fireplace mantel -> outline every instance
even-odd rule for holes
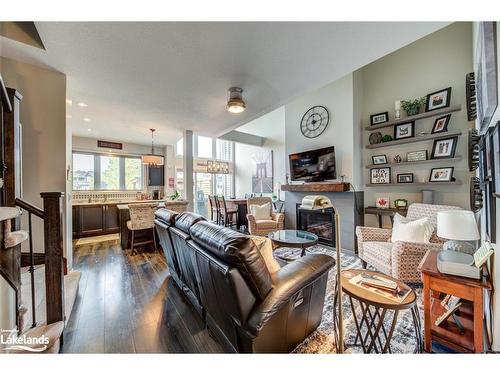
[[[291,184],[281,185],[281,191],[300,192],[344,192],[350,190],[349,183],[345,183],[339,182],[341,183],[313,183],[295,184]]]

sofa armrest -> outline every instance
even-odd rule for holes
[[[251,234],[256,232],[256,226],[257,228],[255,216],[251,214],[247,214],[246,217],[247,217],[248,227],[249,233]]]
[[[257,335],[271,318],[279,309],[285,303],[296,293],[309,285],[326,273],[335,265],[335,259],[330,256],[322,254],[309,254],[288,264],[273,275],[274,284],[273,288],[261,303],[254,308],[251,315],[247,321],[246,328],[249,333],[253,335]]]
[[[356,226],[356,234],[359,241],[364,242],[373,241],[382,242],[386,242],[390,240],[392,233],[392,229],[382,228],[370,227]]]
[[[410,242],[398,241],[394,243],[392,250],[393,257],[400,257],[408,255],[425,255],[429,250],[440,251],[444,245],[440,243],[426,243]]]

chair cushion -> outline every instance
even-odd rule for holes
[[[281,267],[277,260],[274,258],[273,251],[272,241],[268,238],[263,237],[259,236],[250,236],[252,240],[259,250],[270,273],[272,274],[280,270]]]
[[[379,271],[384,273],[391,276],[392,254],[392,250],[393,244],[389,242],[382,242],[370,241],[363,243],[363,260],[365,261],[374,267]]]
[[[262,300],[269,292],[272,288],[272,282],[270,273],[258,248],[254,243],[249,236],[243,234],[207,221],[199,221],[191,227],[190,232],[191,238],[200,246],[238,270],[246,281],[256,297]]]
[[[191,226],[201,221],[207,220],[202,216],[194,213],[189,212],[185,212],[175,217],[175,227],[185,232],[185,233],[189,233],[190,231]]]
[[[269,220],[256,220],[257,227],[260,229],[264,229],[269,228],[271,229],[279,227],[278,226],[278,222],[273,220],[267,219]]]
[[[166,224],[170,226],[174,225],[176,216],[178,215],[178,213],[174,211],[164,208],[160,209],[155,212],[155,217],[160,220]]]
[[[270,203],[267,203],[263,205],[253,205],[255,204],[250,205],[250,213],[255,217],[256,221],[263,220],[270,220],[271,218],[271,207]]]
[[[420,219],[411,221],[410,219],[405,218],[398,214],[395,214],[394,220],[391,241],[392,242],[402,241],[407,242],[428,243],[434,231],[434,228],[430,222],[429,218],[425,217]]]

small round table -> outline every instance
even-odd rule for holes
[[[271,240],[273,244],[273,248],[285,247],[294,248],[301,248],[301,258],[306,254],[306,249],[318,243],[318,236],[312,233],[306,231],[298,230],[279,230],[269,234],[268,236]],[[276,256],[280,259],[286,262],[292,261],[295,259],[280,256]]]
[[[341,275],[342,281],[342,290],[346,293],[349,298],[352,312],[357,331],[354,346],[360,340],[364,353],[369,353],[373,351],[377,353],[391,353],[390,342],[394,332],[399,312],[402,310],[410,309],[416,336],[416,340],[417,346],[415,352],[420,354],[423,349],[423,343],[421,331],[421,324],[419,312],[416,302],[417,297],[414,291],[406,284],[396,279],[381,273],[362,269],[351,269],[342,271]],[[408,290],[410,291],[403,301],[398,302],[351,282],[350,280],[362,274],[369,276],[377,276],[394,281],[398,284],[398,290]],[[388,333],[384,324],[386,317],[390,318],[390,311],[392,311],[392,320]],[[362,314],[361,319],[356,316],[355,301],[360,305]],[[363,326],[367,327],[366,328],[363,336]]]

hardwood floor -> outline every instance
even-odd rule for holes
[[[222,353],[222,347],[211,337],[202,320],[191,307],[169,274],[163,253],[140,249],[136,255],[131,255],[129,250],[123,252],[117,240],[99,243],[82,245],[75,248],[73,267],[82,272],[78,297],[64,333],[63,353]]]

